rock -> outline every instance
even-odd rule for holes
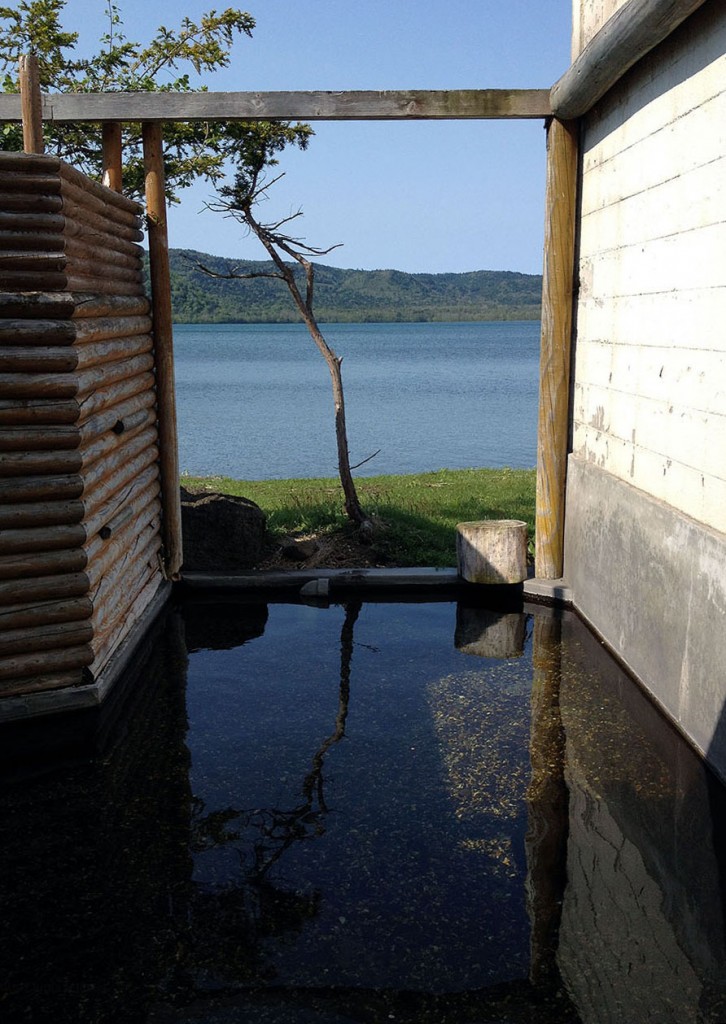
[[[194,494],[181,488],[181,506],[184,556],[183,569],[189,571],[222,572],[251,568],[261,560],[265,551],[266,517],[262,510],[252,501],[243,497],[211,493]]]
[[[313,540],[298,540],[289,537],[284,539],[281,545],[281,553],[284,558],[292,561],[303,562],[310,558],[319,550],[319,546],[317,542]]]

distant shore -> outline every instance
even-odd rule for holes
[[[315,309],[318,320],[324,323],[407,323],[486,322],[540,319],[541,276],[510,271],[480,270],[462,273],[411,274],[395,270],[367,270],[345,269],[316,264],[315,287]],[[200,263],[221,276],[269,270],[271,266],[263,261],[234,260],[190,250],[170,249],[170,266],[173,316],[176,323],[199,324],[240,324],[297,323],[299,319],[284,282],[263,277],[252,279],[207,276],[199,270]]]

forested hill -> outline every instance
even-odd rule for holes
[[[538,319],[540,314],[541,276],[505,271],[475,271],[467,273],[410,274],[392,270],[347,270],[316,264],[315,287],[315,311],[320,322],[398,322]],[[266,279],[228,280],[207,277],[196,268],[201,263],[218,273],[269,269],[271,264],[249,261],[236,261],[188,250],[171,249],[170,257],[173,315],[177,323],[266,322],[297,322],[299,318],[283,281]]]

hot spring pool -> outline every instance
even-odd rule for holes
[[[486,1022],[713,1023],[726,1021],[726,948],[724,918],[726,807],[723,791],[688,747],[573,615],[533,606],[506,616],[452,602],[307,605],[210,601],[172,607],[157,625],[131,675],[100,714],[76,715],[52,726],[31,722],[3,728],[5,774],[0,799],[0,1016],[3,1021],[104,1022],[407,1022],[411,1024]]]

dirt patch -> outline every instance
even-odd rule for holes
[[[269,544],[265,556],[254,568],[265,570],[281,570],[319,568],[370,568],[385,567],[389,564],[381,558],[380,552],[376,551],[375,545],[363,544],[354,536],[347,534],[344,530],[333,533],[310,533],[294,536],[296,541],[314,541],[318,548],[310,557],[303,560],[292,559],[283,555],[283,546],[280,542]]]

